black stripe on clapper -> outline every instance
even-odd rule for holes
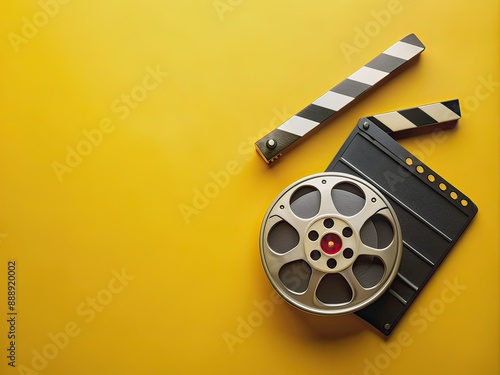
[[[441,102],[442,104],[455,113],[459,116],[461,116],[461,112],[459,102],[458,100],[451,100],[449,101]]]
[[[412,109],[402,110],[397,112],[399,113],[406,118],[416,126],[423,126],[430,125],[436,123],[436,120],[423,111],[419,108],[410,108]]]
[[[416,36],[415,34],[411,34],[400,40],[403,42],[417,46],[422,48],[426,48],[425,47]]]
[[[333,88],[330,91],[345,95],[351,97],[356,98],[371,87],[370,85],[360,82],[348,79],[346,79]]]
[[[392,56],[383,53],[378,56],[371,61],[365,66],[389,73],[393,71],[403,64],[404,64],[405,60]]]
[[[313,104],[311,104],[305,108],[296,115],[304,118],[320,123],[324,121],[334,114],[336,113],[336,111]]]

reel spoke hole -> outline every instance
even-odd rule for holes
[[[319,301],[325,304],[343,304],[347,303],[351,301],[353,296],[353,292],[349,284],[341,274],[336,273],[332,273],[324,276],[320,282],[316,291],[316,295]]]
[[[391,244],[394,238],[394,232],[391,224],[388,219],[384,216],[377,214],[375,214],[362,225],[360,232],[360,236],[362,243],[372,248],[381,249],[385,248]]]
[[[284,254],[296,247],[299,243],[299,235],[296,229],[292,225],[285,221],[280,221],[272,227],[268,235],[268,239],[267,240],[270,248],[275,252],[279,254]]]
[[[365,195],[361,189],[355,185],[350,183],[342,182],[332,188],[331,194],[334,205],[340,214],[347,216],[353,216],[358,213],[363,209],[366,200]]]
[[[353,272],[360,285],[366,288],[370,288],[375,286],[381,281],[385,271],[385,267],[384,264],[380,258],[374,256],[364,255],[360,255],[356,260],[353,266]]]
[[[312,273],[312,270],[308,263],[303,260],[297,260],[283,265],[279,271],[279,278],[285,287],[289,290],[296,293],[302,293],[306,291],[308,287],[310,278]]]
[[[297,216],[303,219],[309,219],[317,215],[320,209],[321,199],[321,195],[319,191],[315,188],[311,186],[304,186],[297,189],[292,195],[290,201],[290,207],[293,213]]]

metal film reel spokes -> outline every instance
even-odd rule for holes
[[[261,256],[265,271],[273,286],[282,297],[294,306],[311,313],[326,315],[333,315],[354,312],[372,303],[387,289],[397,274],[402,255],[402,238],[400,226],[394,211],[383,195],[369,183],[353,176],[341,173],[321,173],[300,180],[287,187],[271,205],[266,214],[261,229],[260,242]]]

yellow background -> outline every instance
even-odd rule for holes
[[[45,11],[37,1],[3,1],[0,7],[0,333],[1,374],[273,374],[420,374],[425,373],[498,374],[499,368],[499,1],[282,1],[212,0],[124,2],[71,0]],[[390,338],[385,339],[356,316],[312,317],[272,298],[272,288],[262,269],[258,246],[260,223],[269,204],[282,189],[297,179],[324,170],[360,117],[459,97],[464,115],[457,130],[449,132],[444,142],[436,143],[430,135],[404,140],[402,144],[478,204],[477,217]],[[427,47],[418,63],[368,97],[285,157],[270,170],[252,149],[253,142],[410,32],[416,34]],[[7,260],[17,260],[17,370],[7,366]],[[59,181],[53,162],[64,164],[69,150],[79,147],[90,152],[62,174]],[[109,119],[112,123],[98,145],[85,149],[85,134]],[[145,98],[127,113],[115,101],[132,92]],[[451,302],[443,302],[442,295],[451,282],[464,286]],[[51,339],[68,326],[74,337],[62,338],[56,353]],[[34,370],[32,360],[44,351],[51,358]],[[107,304],[90,309],[92,297]],[[27,21],[40,24],[34,31],[25,25]],[[120,282],[115,275],[124,272],[128,280]],[[200,199],[198,192],[208,191],[210,198]],[[154,82],[150,70],[162,72]],[[358,30],[371,35],[362,40]],[[189,206],[190,215],[180,213]]]

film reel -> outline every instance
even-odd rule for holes
[[[286,301],[307,312],[323,315],[336,315],[354,312],[373,303],[386,291],[397,275],[402,256],[403,242],[400,225],[395,212],[388,200],[370,183],[351,175],[335,172],[326,172],[304,178],[287,187],[273,202],[266,213],[261,227],[260,240],[261,257],[265,271],[274,288]]]

